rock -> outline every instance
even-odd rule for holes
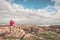
[[[0,29],[0,34],[1,34],[6,32],[4,29]]]

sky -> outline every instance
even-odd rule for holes
[[[34,24],[47,25],[55,25],[60,24],[60,0],[0,0],[0,24],[8,24],[11,19],[15,21],[16,24]]]

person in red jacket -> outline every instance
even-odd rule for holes
[[[12,20],[10,20],[10,32],[12,32],[14,25],[15,22]]]
[[[10,20],[10,25],[11,27],[15,25],[13,24],[16,23],[12,20]]]

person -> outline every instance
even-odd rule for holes
[[[9,25],[10,23],[10,32],[12,32],[14,25],[15,22],[12,20],[11,19]]]
[[[13,27],[15,22],[12,20],[10,20],[10,27]]]

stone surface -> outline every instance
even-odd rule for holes
[[[59,27],[55,26],[47,26],[49,27],[43,26],[45,27],[31,25],[16,25],[11,28],[9,27],[11,26],[5,25],[0,25],[0,40],[10,40],[10,39],[13,40],[59,40],[60,38],[60,33],[59,35],[60,31],[60,27],[58,26]],[[55,27],[56,27],[56,28],[55,29]],[[6,38],[7,38],[8,39],[6,39]],[[50,38],[51,39],[49,39],[49,38]]]

